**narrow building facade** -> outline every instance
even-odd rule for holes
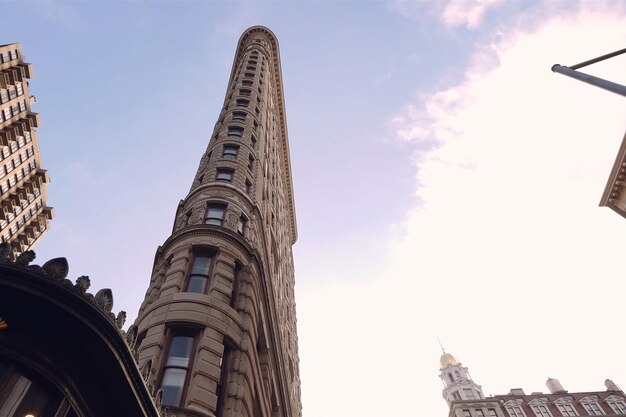
[[[171,236],[157,249],[150,284],[136,321],[128,330],[130,345],[135,351],[142,374],[165,412],[181,417],[213,416],[222,417],[296,417],[301,415],[300,388],[294,293],[294,273],[292,250],[297,234],[278,40],[269,29],[257,26],[246,30],[238,43],[224,104],[188,194],[178,205]]]
[[[32,76],[33,70],[32,64],[24,62],[22,49],[19,43],[0,45],[0,241],[10,243],[12,259],[29,249],[38,241],[48,228],[48,222],[53,216],[53,208],[46,206],[47,197],[46,188],[49,178],[47,171],[42,168],[38,137],[36,129],[39,125],[39,115],[30,110],[36,99],[29,94],[28,81]]]

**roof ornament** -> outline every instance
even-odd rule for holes
[[[78,295],[87,300],[99,309],[102,313],[112,321],[121,332],[126,319],[126,312],[120,311],[116,316],[111,312],[113,305],[113,297],[111,289],[101,289],[94,295],[86,292],[90,285],[90,280],[88,276],[81,276],[76,279],[75,283],[66,278],[69,272],[69,265],[66,258],[61,257],[52,259],[44,263],[42,266],[29,264],[36,258],[35,252],[31,250],[26,251],[22,253],[13,260],[10,258],[11,252],[11,246],[7,241],[0,244],[0,264],[9,264],[19,268],[26,269],[38,275],[71,289]]]

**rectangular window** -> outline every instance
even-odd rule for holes
[[[253,85],[253,81],[251,80],[246,79],[242,80],[242,85],[247,86],[251,86]]]
[[[161,386],[162,394],[162,405],[181,406],[182,395],[186,380],[189,368],[192,350],[194,343],[194,338],[187,335],[174,335],[171,341],[167,358],[164,368]]]
[[[209,282],[209,273],[212,257],[207,254],[202,254],[200,255],[195,255],[190,272],[187,288],[187,292],[195,293],[206,294]]]
[[[8,101],[9,101],[8,89],[0,89],[0,102],[4,103]]]
[[[498,417],[497,414],[496,410],[494,409],[488,409],[488,416],[491,417]]]
[[[237,157],[238,152],[239,148],[238,146],[230,145],[224,145],[223,150],[223,157],[224,159],[235,160]]]
[[[232,120],[237,121],[245,121],[246,119],[247,114],[243,112],[234,112],[232,118]]]
[[[9,52],[10,58],[13,60],[17,60],[18,58],[17,50],[12,50],[10,51]]]
[[[251,94],[251,90],[249,89],[240,89],[239,91],[239,95],[244,96],[250,96]]]
[[[524,415],[520,407],[516,406],[512,406],[514,407],[508,407],[506,408],[508,412],[511,417],[524,417]]]
[[[584,408],[585,408],[589,415],[595,416],[600,415],[604,415],[598,404],[594,403],[587,403],[589,404],[584,404]]]
[[[236,106],[239,107],[248,107],[249,103],[249,100],[243,99],[237,99],[236,102]]]
[[[20,111],[22,112],[26,111],[26,107],[25,100],[24,102],[23,100],[18,103]]]
[[[611,406],[614,411],[619,414],[626,414],[626,404],[623,402],[617,401],[609,404],[611,405]]]
[[[559,404],[557,406],[562,415],[567,417],[576,416],[578,415],[572,405],[568,404]]]
[[[16,83],[16,91],[18,96],[23,95],[24,93],[23,87],[21,83]]]
[[[476,412],[476,416],[479,417],[485,417],[485,415],[483,411],[484,410],[479,409],[476,409],[475,412]]]
[[[471,414],[470,410],[468,409],[464,409],[462,410],[463,412],[463,417],[472,417]]]
[[[472,389],[466,388],[464,388],[463,391],[466,399],[475,399],[474,393],[473,393]]]
[[[232,181],[234,171],[230,169],[217,168],[216,180],[227,181]]]
[[[236,126],[229,126],[228,131],[228,136],[231,136],[242,137],[244,129],[240,127]]]
[[[550,417],[550,413],[548,411],[547,407],[544,405],[533,405],[532,408],[534,412],[537,417]]]
[[[205,220],[205,224],[210,224],[214,225],[221,226],[224,216],[225,210],[225,206],[221,205],[209,205],[207,212],[207,215]]]
[[[7,120],[11,118],[11,109],[8,107],[4,109],[4,116],[5,120]]]

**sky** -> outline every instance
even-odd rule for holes
[[[68,257],[71,278],[89,274],[93,292],[105,287],[113,289],[116,311],[126,310],[131,324],[147,288],[156,248],[170,235],[177,203],[186,195],[221,108],[238,37],[248,26],[268,26],[279,38],[299,236],[294,251],[303,417],[431,417],[448,415],[438,376],[441,351],[437,339],[468,368],[486,395],[507,393],[511,388],[546,392],[545,380],[557,377],[570,392],[603,390],[606,377],[626,386],[626,338],[622,326],[626,286],[622,266],[626,219],[598,205],[626,127],[625,98],[549,71],[553,64],[571,65],[624,47],[626,4],[622,2],[460,0],[392,1],[189,2],[1,2],[0,43],[20,42],[35,71],[29,86],[42,120],[39,132],[43,162],[52,177],[47,202],[57,210],[49,232],[36,249],[39,263],[58,256]],[[626,55],[589,67],[583,71],[626,84]]]

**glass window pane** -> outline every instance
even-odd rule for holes
[[[190,356],[193,343],[193,337],[185,336],[177,336],[172,339],[172,341],[167,363],[167,366],[188,366],[188,361]],[[174,360],[176,364],[172,363]]]
[[[208,281],[206,276],[201,276],[195,275],[197,276],[191,276],[189,280],[187,291],[193,293],[205,294]]]
[[[210,206],[208,210],[207,217],[213,219],[223,219],[224,211],[223,207],[211,206]]]
[[[162,404],[176,406],[180,405],[181,398],[186,375],[186,369],[172,368],[165,369],[162,386],[163,397],[162,395]]]
[[[208,275],[209,268],[210,266],[211,258],[207,256],[196,256],[193,265],[191,273],[192,274]]]

